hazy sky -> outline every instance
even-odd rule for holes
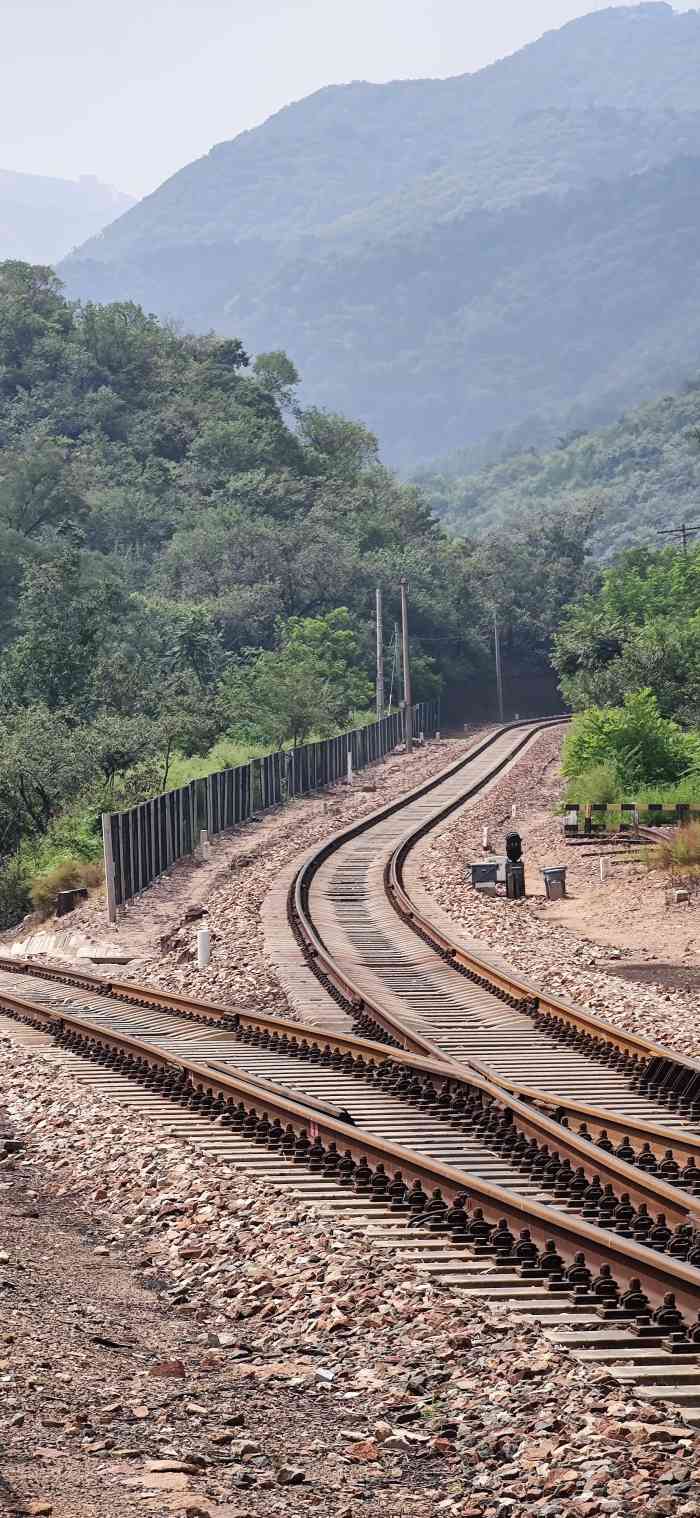
[[[0,0],[2,87],[0,94],[0,168],[72,178],[90,172],[132,194],[145,194],[184,164],[290,102],[326,84],[361,78],[378,81],[401,77],[442,76],[473,71],[582,13],[608,8],[608,0],[365,0],[138,0]],[[675,10],[693,9],[700,0],[676,0]]]

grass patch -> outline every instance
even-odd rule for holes
[[[71,858],[67,858],[42,873],[37,873],[31,881],[30,896],[33,908],[44,919],[55,913],[59,892],[80,887],[93,888],[102,883],[104,876],[102,861],[82,861]]]
[[[646,851],[646,861],[650,868],[660,868],[672,875],[690,877],[700,875],[700,822],[692,822],[682,827],[659,844]]]
[[[269,748],[238,742],[232,739],[222,738],[206,754],[187,757],[180,754],[175,755],[170,765],[167,783],[167,789],[176,789],[186,785],[193,780],[203,778],[213,773],[248,763],[253,758],[260,757],[269,752]]]
[[[251,759],[263,757],[271,752],[270,745],[248,743],[224,736],[216,742],[206,754],[187,757],[177,752],[171,762],[168,774],[167,789],[175,789],[216,772],[248,763]],[[376,711],[368,711],[354,714],[353,725],[357,728],[365,727],[376,721]],[[320,735],[314,734],[307,742],[319,741]],[[292,746],[291,740],[283,746],[289,750]]]
[[[566,799],[565,806],[576,803],[580,805],[595,804],[615,804],[622,799],[619,777],[612,765],[602,763],[592,766],[567,784]]]

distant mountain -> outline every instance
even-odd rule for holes
[[[470,474],[453,474],[448,469],[419,471],[417,478],[431,499],[436,514],[456,532],[477,539],[494,529],[504,529],[541,518],[545,512],[590,506],[594,517],[592,551],[603,560],[624,549],[643,545],[664,546],[658,530],[685,522],[700,524],[700,374],[680,394],[666,396],[624,414],[613,426],[593,432],[583,432],[561,440],[561,446],[548,452],[530,451],[514,455]]]
[[[550,438],[569,423],[590,424],[680,381],[700,356],[699,243],[700,237],[700,12],[677,14],[665,3],[604,10],[568,25],[474,76],[375,85],[359,83],[322,90],[188,166],[65,261],[60,270],[70,292],[99,299],[132,298],[189,326],[238,335],[253,352],[284,342],[303,374],[307,397],[362,417],[379,432],[389,458],[405,466],[481,439],[498,429]]]
[[[135,198],[100,183],[96,177],[86,174],[75,181],[18,173],[0,169],[0,259],[18,259],[34,263],[52,265],[136,203]]]

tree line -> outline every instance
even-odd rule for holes
[[[372,701],[375,586],[383,589],[387,643],[399,612],[399,579],[406,574],[410,587],[414,699],[480,689],[490,680],[493,604],[503,608],[505,638],[524,668],[541,666],[586,533],[581,520],[481,546],[453,537],[435,520],[424,494],[383,467],[376,438],[360,423],[300,402],[297,369],[281,350],[250,357],[238,340],[180,333],[127,301],[106,306],[69,301],[51,270],[10,261],[0,265],[0,664],[0,924],[26,907],[30,876],[48,857],[95,857],[100,810],[133,804],[167,786],[174,754],[203,754],[223,735],[269,747],[338,729]],[[547,588],[544,608],[534,590],[538,581]]]

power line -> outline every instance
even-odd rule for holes
[[[700,531],[700,524],[696,524],[683,522],[680,526],[664,529],[657,529],[657,535],[662,536],[676,537],[681,539],[684,555],[687,555],[687,546],[689,538],[697,535]]]

